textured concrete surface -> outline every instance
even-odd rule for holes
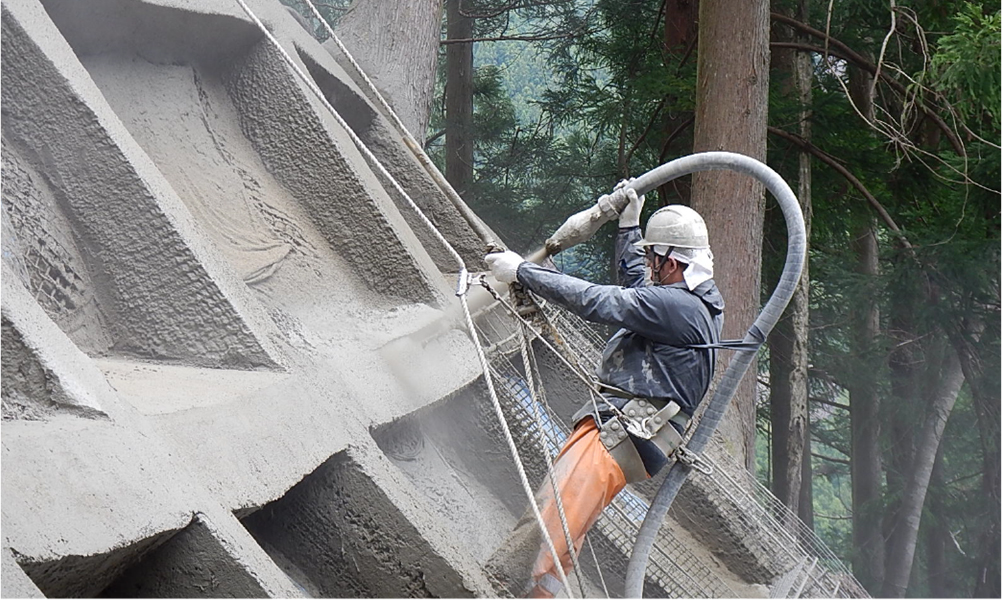
[[[248,596],[296,597],[306,592],[237,519],[296,498],[297,483],[355,448],[351,470],[329,470],[334,483],[359,490],[340,517],[315,533],[324,553],[335,552],[329,534],[341,527],[350,550],[345,560],[385,567],[360,574],[361,585],[390,594],[491,595],[491,586],[409,483],[379,451],[369,431],[435,401],[478,377],[468,338],[456,331],[426,342],[422,356],[385,357],[379,350],[389,341],[438,317],[451,286],[350,141],[231,3],[3,1],[3,514],[5,595]],[[278,3],[257,3],[257,10],[279,31],[301,31]],[[314,41],[314,63],[341,70]],[[424,377],[397,379],[418,365]],[[393,540],[373,551],[372,540]]]
[[[488,576],[488,564],[525,508],[526,500],[491,405],[469,335],[440,320],[456,314],[454,263],[411,210],[233,1],[218,0],[2,0],[2,450],[3,596],[249,597],[380,596],[484,597],[504,593]],[[251,6],[369,148],[427,213],[473,269],[480,265],[482,242],[375,107],[326,48],[311,38],[277,1],[255,0]],[[542,369],[557,413],[565,419],[576,409],[584,390],[541,350]],[[546,471],[537,445],[518,431],[533,486]],[[500,340],[512,330],[497,310],[480,318]],[[598,553],[622,558],[622,550],[600,541]],[[419,330],[437,333],[419,340],[400,337]],[[600,593],[591,570],[585,590]]]
[[[97,396],[91,391],[95,388],[107,390],[107,384],[86,363],[84,354],[64,336],[62,332],[20,284],[15,275],[4,265],[2,277],[13,284],[5,287],[2,314],[2,366],[0,370],[0,384],[2,388],[4,421],[22,419],[35,420],[61,413],[73,414],[85,418],[98,418],[107,417]]]
[[[4,5],[2,38],[4,131],[34,154],[34,167],[56,186],[61,207],[77,225],[76,232],[90,246],[91,260],[100,265],[96,293],[109,324],[116,349],[160,359],[181,359],[209,366],[229,363],[276,368],[277,364],[268,340],[256,337],[249,329],[267,331],[269,320],[251,307],[236,307],[243,293],[231,273],[223,268],[203,237],[191,233],[196,227],[170,187],[124,129],[59,33],[38,6],[15,17],[13,3]],[[25,27],[37,27],[37,35],[30,35]]]
[[[0,594],[5,598],[44,598],[45,596],[17,563],[12,552],[7,548],[3,548],[0,552],[2,552],[2,579],[0,579]]]
[[[230,597],[234,598],[267,597],[266,591],[241,563],[232,556],[216,537],[204,516],[197,514],[188,526],[172,535],[125,572],[110,586],[103,591],[105,597],[170,597],[209,598]]]
[[[483,257],[485,250],[484,244],[465,221],[443,192],[434,182],[399,136],[377,112],[380,107],[368,104],[349,82],[332,74],[336,69],[334,64],[324,63],[325,69],[309,55],[301,50],[301,58],[326,98],[339,112],[348,124],[415,202],[421,210],[443,233],[470,268],[484,268]],[[441,269],[448,272],[456,272],[455,260],[431,233],[397,191],[380,177],[381,181],[408,222]],[[329,40],[323,45],[335,58],[340,57],[340,50]]]

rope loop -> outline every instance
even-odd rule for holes
[[[465,296],[468,292],[472,277],[467,271],[466,267],[462,267],[458,275],[455,295],[459,297]]]

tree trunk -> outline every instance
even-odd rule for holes
[[[947,327],[951,342],[958,355],[973,398],[981,442],[983,462],[982,491],[992,504],[993,510],[988,511],[977,547],[979,571],[972,597],[999,597],[1002,593],[1002,581],[999,540],[1000,532],[1000,477],[1002,453],[1000,445],[1000,409],[1002,405],[1000,377],[999,329],[997,325],[987,327],[981,317],[973,315],[957,325],[948,323]]]
[[[678,57],[682,57],[691,43],[695,40],[697,32],[697,20],[699,0],[665,0],[665,19],[664,38],[665,50],[669,53]]]
[[[877,593],[883,583],[885,551],[882,529],[882,472],[880,434],[880,406],[877,383],[880,360],[876,356],[876,348],[880,327],[880,315],[875,293],[868,290],[860,294],[853,312],[855,335],[853,352],[855,364],[849,389],[851,410],[850,417],[851,448],[853,571],[860,583],[872,593]],[[857,271],[870,281],[875,281],[879,274],[879,255],[875,224],[872,220],[856,229],[853,244],[858,264]],[[849,90],[851,99],[868,123],[874,116],[870,74],[850,66]]]
[[[442,0],[414,0],[407,2],[397,2],[393,0],[355,0],[348,11],[339,21],[336,34],[397,114],[411,135],[420,143],[424,141],[434,93],[435,76],[441,30]]]
[[[886,557],[892,548],[901,543],[900,536],[905,532],[899,525],[900,506],[915,454],[916,432],[920,430],[925,406],[919,402],[922,397],[922,374],[940,367],[924,353],[924,337],[917,327],[919,303],[925,300],[925,296],[914,278],[900,276],[890,295],[888,325],[885,334],[891,349],[887,357],[891,396],[885,400],[881,409],[883,438],[890,441],[885,446],[884,460],[886,487],[883,525]],[[899,264],[894,267],[910,276],[915,273],[910,264]],[[897,263],[907,263],[908,257],[898,254]]]
[[[474,173],[473,166],[473,47],[472,43],[449,44],[446,49],[445,128],[446,178],[460,196],[467,193],[472,185]],[[452,39],[470,39],[473,34],[473,20],[462,15],[461,11],[462,5],[461,0],[447,0],[447,38]]]
[[[805,437],[804,444],[804,459],[802,462],[802,473],[801,477],[802,483],[800,490],[800,498],[798,506],[798,515],[809,531],[814,531],[813,488],[813,472],[811,456],[812,452],[810,425],[808,420],[808,426],[804,432]]]
[[[874,294],[864,293],[856,300],[858,304],[854,316],[855,326],[854,355],[855,366],[849,390],[850,406],[852,503],[853,571],[860,583],[872,592],[880,589],[884,573],[884,547],[882,529],[880,420],[876,365],[873,356],[879,329],[879,311]],[[854,240],[859,273],[873,281],[878,275],[878,248],[874,223],[870,223],[861,227]]]
[[[924,420],[921,432],[916,441],[914,457],[911,463],[906,485],[903,491],[895,527],[894,543],[888,549],[883,595],[887,597],[904,597],[909,583],[923,508],[940,442],[948,419],[964,380],[963,371],[956,353],[944,343],[944,355],[935,368],[930,360],[929,376],[925,386],[929,411]]]
[[[810,477],[803,479],[805,460],[809,471],[810,453],[805,447],[809,440],[808,377],[809,293],[809,268],[805,263],[798,286],[783,316],[769,337],[770,351],[770,410],[774,440],[772,446],[773,480],[773,493],[796,514],[801,514],[800,504],[803,486],[811,487]],[[801,103],[798,133],[805,141],[810,139],[809,111],[813,70],[809,54],[783,49],[774,53],[773,60],[776,70],[789,75],[781,84],[781,90],[786,97],[794,93]],[[797,194],[804,215],[809,244],[811,219],[811,166],[809,154],[802,152],[798,155],[796,184]],[[807,2],[801,0],[795,17],[803,21]],[[785,31],[779,30],[778,37],[792,37]]]
[[[699,0],[665,0],[665,18],[663,42],[663,54],[666,66],[677,70],[681,69],[683,62],[691,59],[691,48],[696,43]],[[686,127],[692,117],[691,111],[683,111],[676,108],[678,94],[670,92],[665,100],[666,108],[663,112],[662,127],[665,137],[665,143],[662,149],[660,162],[664,162],[671,152],[671,138],[675,137],[680,129]],[[674,203],[691,205],[691,178],[678,178],[658,188],[659,207]]]
[[[694,151],[724,150],[738,152],[764,161],[766,156],[769,62],[769,3],[764,0],[729,1],[725,0],[701,0],[699,7],[699,26]],[[704,218],[708,226],[711,242],[715,244],[716,280],[728,305],[724,336],[741,338],[759,313],[761,249],[765,199],[763,186],[748,176],[724,171],[693,175],[692,205]],[[751,369],[739,387],[721,426],[724,439],[734,440],[730,450],[749,471],[754,471],[755,406],[756,399],[755,369]]]
[[[946,521],[947,515],[942,499],[945,492],[942,471],[942,445],[934,465],[930,484],[929,513],[933,523],[926,523],[926,570],[928,590],[928,596],[934,598],[948,598],[948,570],[946,554],[950,532]]]

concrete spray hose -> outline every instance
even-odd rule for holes
[[[776,289],[742,340],[750,347],[736,352],[686,447],[689,453],[699,453],[704,449],[721,420],[734,392],[755,356],[754,348],[763,341],[776,324],[792,296],[799,281],[806,255],[806,233],[802,212],[797,199],[787,183],[772,169],[759,161],[740,154],[725,152],[706,152],[683,157],[669,162],[634,180],[632,186],[639,196],[681,176],[702,171],[727,169],[747,174],[761,181],[777,200],[786,222],[788,234],[788,251],[783,271]],[[667,512],[692,467],[677,460],[673,465],[651,504],[638,534],[627,569],[625,597],[642,598],[645,572],[653,544]],[[560,243],[559,230],[546,245],[557,251],[570,247]]]

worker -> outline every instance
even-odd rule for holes
[[[523,260],[517,253],[509,251],[487,254],[486,260],[495,278],[504,283],[516,283],[585,319],[619,328],[606,344],[597,374],[599,393],[573,416],[574,430],[556,458],[552,472],[576,554],[588,530],[626,484],[656,475],[681,443],[685,427],[708,388],[714,372],[716,350],[702,346],[718,343],[723,321],[724,302],[712,278],[713,262],[705,222],[695,210],[681,205],[664,206],[650,217],[643,238],[639,226],[644,197],[637,194],[626,180],[613,191],[630,199],[620,214],[615,250],[619,285],[597,285]],[[562,589],[556,563],[567,573],[573,566],[551,485],[548,480],[537,494],[537,502],[560,561],[554,561],[547,545],[541,545],[526,590],[528,597],[552,598]],[[612,203],[608,195],[597,201],[605,212]],[[522,519],[532,528],[535,519]]]

